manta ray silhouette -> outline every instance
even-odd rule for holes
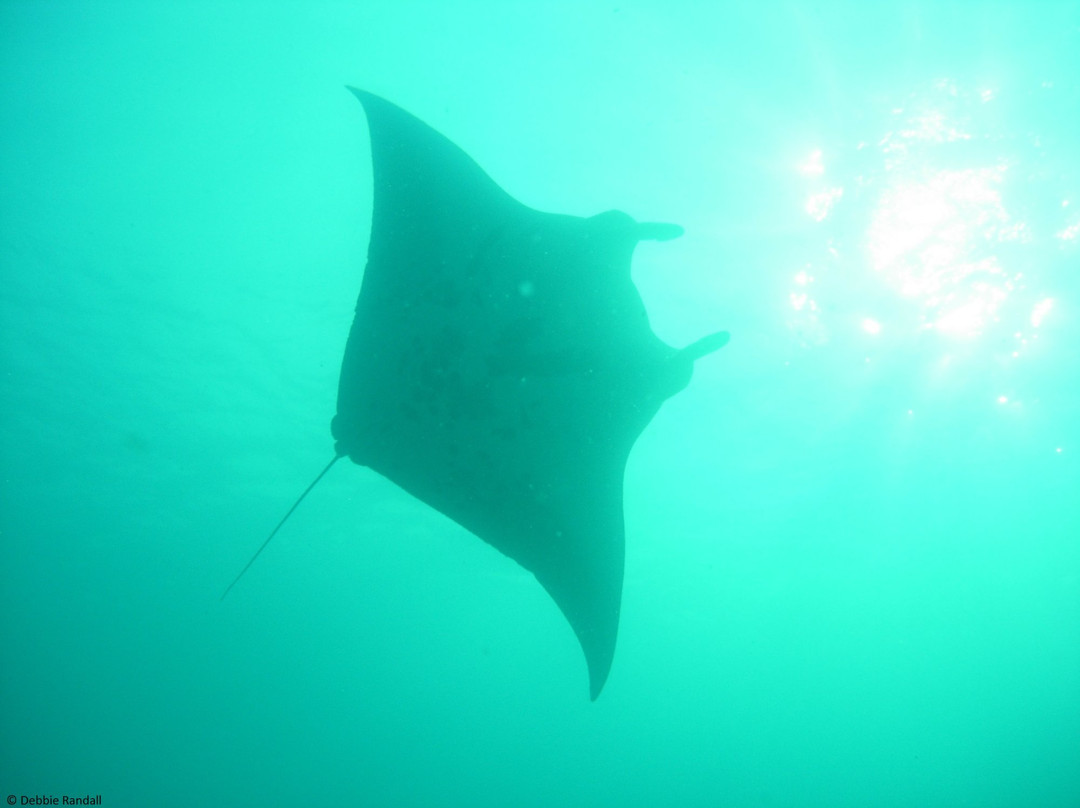
[[[418,119],[380,97],[350,87],[364,107],[369,125],[374,177],[373,217],[367,263],[341,369],[336,416],[331,420],[336,453],[229,586],[228,593],[308,493],[341,456],[375,470],[531,571],[561,609],[577,636],[588,664],[591,698],[596,700],[610,672],[618,629],[624,565],[623,478],[633,444],[665,400],[688,385],[695,360],[727,343],[727,332],[713,333],[678,351],[654,335],[630,273],[631,256],[638,240],[667,240],[683,233],[678,225],[638,222],[616,210],[586,218],[537,212],[510,197],[462,150]]]

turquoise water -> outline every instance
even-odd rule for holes
[[[102,806],[275,805],[454,806],[1080,806],[1080,27],[1078,3],[880,5],[649,3],[94,4],[5,2],[0,7],[0,642],[0,796],[101,796]],[[626,474],[627,565],[620,635],[611,676],[599,701],[590,704],[582,654],[562,616],[529,574],[368,469],[338,463],[224,603],[219,594],[330,455],[338,369],[364,264],[372,174],[363,112],[344,84],[372,90],[420,116],[467,150],[512,195],[539,209],[587,216],[610,208],[687,228],[681,240],[638,247],[633,271],[658,335],[677,347],[722,327],[732,343],[699,363],[691,387],[667,403],[635,447]]]

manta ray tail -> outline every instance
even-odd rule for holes
[[[338,454],[328,463],[299,497],[243,568],[222,594],[221,599],[222,601],[235,585],[243,576],[300,504],[311,491],[316,486],[335,463],[345,455]]]

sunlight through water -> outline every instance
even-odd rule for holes
[[[993,87],[965,87],[945,78],[867,111],[854,130],[860,136],[845,142],[812,144],[794,166],[805,188],[804,214],[810,225],[812,246],[791,273],[788,324],[804,349],[858,337],[896,348],[932,336],[941,355],[953,363],[960,343],[966,356],[980,351],[1000,353],[1012,360],[1020,358],[1042,330],[1070,309],[1058,303],[1074,280],[1080,212],[1072,197],[1076,190],[1075,156],[1055,150],[1054,131],[1031,131],[1032,110],[1065,110],[1075,97],[1047,82],[1015,98]]]

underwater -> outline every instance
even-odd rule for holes
[[[561,0],[170,2],[0,2],[0,683],[0,794],[10,805],[193,806],[723,806],[727,808],[1073,808],[1080,805],[1080,21],[1080,2],[750,2]]]

